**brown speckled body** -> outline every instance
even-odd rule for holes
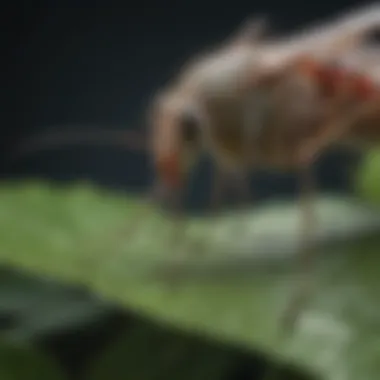
[[[270,88],[255,88],[255,90],[236,93],[234,98],[230,92],[229,96],[210,99],[204,103],[209,116],[208,133],[211,152],[220,163],[232,169],[244,168],[255,166],[284,171],[290,171],[298,166],[297,150],[306,138],[317,131],[318,122],[322,120],[324,109],[324,99],[320,98],[312,80],[297,75],[293,77],[284,76]],[[251,97],[253,102],[249,103]]]
[[[290,171],[298,168],[300,164],[298,153],[306,142],[317,139],[325,133],[325,128],[331,109],[337,115],[343,118],[357,108],[364,107],[369,108],[364,112],[353,114],[343,132],[331,143],[337,145],[346,145],[361,149],[380,144],[380,90],[363,75],[338,70],[331,66],[318,66],[318,72],[304,71],[298,64],[294,66],[294,71],[281,78],[270,88],[254,90],[265,100],[264,107],[248,109],[254,115],[261,114],[260,126],[253,121],[248,127],[250,131],[246,132],[244,115],[247,111],[247,99],[254,94],[248,92],[234,98],[230,97],[209,100],[206,107],[210,118],[210,139],[212,146],[212,152],[219,161],[231,167],[257,166],[284,171]],[[333,108],[330,106],[339,98],[344,99]],[[334,124],[327,124],[329,128],[335,128]]]

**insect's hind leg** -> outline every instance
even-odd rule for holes
[[[301,166],[299,171],[300,191],[300,207],[301,239],[297,258],[298,270],[298,282],[283,316],[283,327],[288,331],[292,331],[299,317],[311,296],[312,290],[312,284],[313,270],[315,267],[315,260],[317,256],[317,252],[315,248],[315,234],[317,226],[317,222],[316,211],[314,207],[317,188],[314,175],[311,164]]]

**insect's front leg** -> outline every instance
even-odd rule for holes
[[[172,194],[170,201],[171,215],[171,222],[173,226],[172,230],[173,232],[171,236],[171,240],[175,248],[179,248],[184,241],[186,233],[186,217],[185,212],[184,193],[183,189],[182,189]]]
[[[175,251],[181,244],[183,242],[186,230],[186,220],[184,198],[184,191],[183,187],[174,190],[170,189],[158,182],[152,188],[149,198],[152,204],[163,206],[167,215],[168,220],[171,226],[170,231],[170,241]]]

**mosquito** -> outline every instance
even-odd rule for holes
[[[313,198],[315,186],[311,168],[319,154],[332,144],[349,140],[373,142],[379,135],[377,116],[379,112],[377,92],[359,68],[355,72],[338,67],[343,57],[359,51],[370,34],[378,29],[380,24],[380,6],[374,5],[341,15],[331,20],[314,25],[292,35],[279,38],[264,37],[262,23],[255,21],[247,24],[234,36],[217,48],[195,58],[182,68],[177,76],[155,97],[149,112],[150,129],[145,147],[149,151],[156,174],[156,188],[159,199],[177,200],[197,162],[204,153],[212,157],[219,173],[240,174],[240,180],[249,171],[259,167],[271,167],[280,171],[296,171],[300,177],[301,223],[303,227],[300,260],[305,275],[311,270],[313,254],[310,244],[316,223],[313,207]],[[292,306],[287,314],[293,322],[299,310],[299,306]],[[305,298],[298,295],[293,303],[298,304]]]

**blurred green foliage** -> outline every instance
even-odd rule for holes
[[[19,341],[28,341],[35,340],[52,335],[58,331],[82,327],[91,322],[100,320],[110,312],[110,308],[107,303],[90,294],[68,287],[47,279],[38,278],[13,270],[0,268],[0,313],[3,317],[3,330],[7,337]]]
[[[124,333],[98,356],[95,365],[91,364],[85,375],[85,380],[121,380],[130,377],[132,373],[141,380],[179,379],[184,380],[223,380],[239,378],[239,374],[245,378],[263,379],[268,367],[272,363],[257,352],[240,350],[233,346],[220,344],[210,339],[205,339],[196,334],[185,334],[179,330],[161,326],[140,319],[135,322],[128,333]],[[285,366],[280,368],[279,379],[286,380],[308,380],[312,378],[302,374],[291,367]]]
[[[365,155],[363,161],[360,165],[359,169],[357,172],[357,177],[355,180],[355,184],[359,194],[365,199],[374,204],[379,205],[380,203],[380,150],[374,150]]]
[[[44,353],[39,352],[35,347],[31,347],[26,344],[15,343],[4,339],[0,339],[0,379],[5,380],[39,380],[43,379],[56,380],[67,380],[59,367],[55,361]]]

